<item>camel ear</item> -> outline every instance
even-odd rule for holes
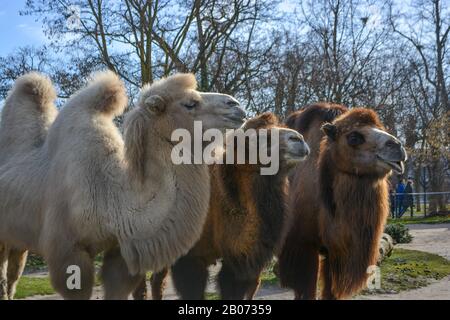
[[[322,127],[322,129],[327,136],[332,140],[334,141],[336,140],[337,130],[336,126],[333,124],[329,123],[325,123]]]
[[[144,108],[153,114],[159,114],[163,113],[166,109],[166,103],[162,97],[158,95],[154,95],[147,97],[144,102],[143,108]]]

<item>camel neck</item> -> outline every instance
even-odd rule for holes
[[[336,215],[349,215],[349,213],[355,214],[355,218],[360,217],[364,219],[373,218],[384,215],[386,208],[384,207],[387,197],[387,186],[386,179],[382,179],[373,177],[358,176],[345,173],[335,173],[333,180],[333,199],[336,206]],[[364,212],[364,214],[358,213],[359,212]]]
[[[326,211],[323,217],[328,228],[334,228],[335,232],[325,232],[322,236],[332,235],[340,237],[339,244],[345,252],[356,252],[367,261],[366,266],[376,263],[378,243],[384,228],[388,213],[388,191],[386,179],[375,179],[371,177],[360,177],[343,173],[336,173],[332,178],[332,205],[326,206]],[[325,242],[336,243],[328,239],[324,239]],[[357,226],[352,228],[348,226]]]
[[[258,218],[260,231],[258,233],[261,240],[267,246],[275,247],[278,243],[285,219],[287,192],[287,175],[283,172],[276,175],[260,175],[260,170],[241,170],[240,165],[221,165],[221,175],[227,195],[230,199],[230,203],[238,204],[242,211],[247,215],[256,214]]]
[[[176,165],[172,163],[171,158],[172,144],[161,135],[147,133],[145,143],[142,150],[138,147],[126,154],[126,160],[129,164],[128,177],[133,185],[127,206],[119,213],[119,220],[126,228],[116,228],[116,234],[120,243],[121,251],[131,273],[141,273],[147,270],[158,270],[172,263],[178,257],[186,253],[194,242],[200,238],[201,230],[198,226],[205,222],[209,202],[210,190],[209,174],[207,166],[203,164],[199,165],[187,164]],[[140,180],[136,177],[136,173],[143,175]],[[141,157],[135,160],[129,156]],[[136,170],[138,165],[142,165],[141,169]],[[129,165],[134,160],[134,167]],[[178,239],[185,239],[181,243]],[[132,181],[135,176],[137,181]]]

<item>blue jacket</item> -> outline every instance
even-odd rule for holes
[[[397,186],[397,187],[396,191],[397,195],[398,198],[403,197],[403,194],[405,190],[405,185],[403,183],[399,183]]]

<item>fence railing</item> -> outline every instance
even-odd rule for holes
[[[425,192],[403,193],[391,193],[389,194],[391,209],[391,216],[394,218],[401,218],[403,215],[408,214],[412,217],[419,217],[421,216],[426,217],[431,214],[442,214],[449,213],[450,207],[450,191],[443,192]]]

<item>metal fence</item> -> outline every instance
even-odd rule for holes
[[[391,214],[392,218],[400,218],[406,215],[413,217],[426,217],[432,215],[443,215],[450,214],[450,191],[445,192],[428,192],[406,193],[390,193],[390,198]]]

